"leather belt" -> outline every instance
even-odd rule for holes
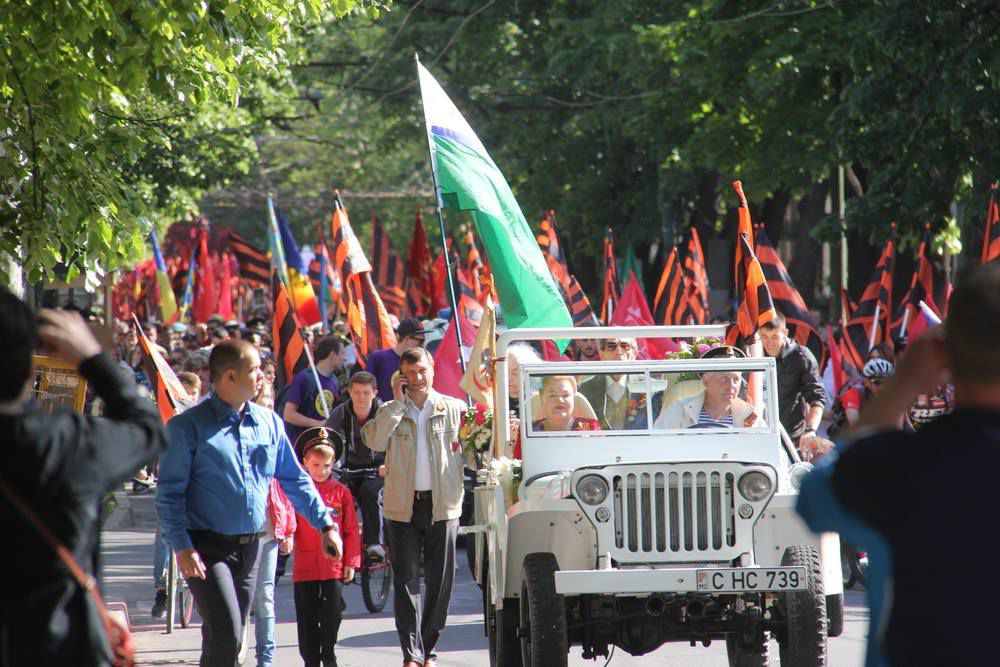
[[[238,534],[232,535],[219,533],[208,530],[189,530],[190,533],[196,536],[205,537],[212,539],[244,545],[248,544],[259,538],[265,536],[264,532],[244,534]]]
[[[418,501],[427,501],[432,500],[432,491],[428,490],[423,491],[414,491],[414,499]]]

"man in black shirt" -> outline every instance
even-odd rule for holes
[[[160,453],[167,445],[162,423],[154,404],[140,396],[99,344],[77,312],[41,310],[36,317],[24,303],[0,287],[0,348],[5,352],[0,371],[0,476],[41,517],[87,573],[96,573],[99,533],[98,517],[102,496]],[[85,667],[110,664],[109,642],[88,593],[80,586],[44,539],[6,500],[0,499],[0,530],[14,566],[0,581],[0,665],[75,665]],[[35,375],[31,357],[40,341],[44,353],[72,363],[104,402],[106,419],[64,412],[49,414],[34,407],[30,401]]]
[[[993,519],[1000,457],[1000,355],[982,344],[1000,329],[1000,265],[979,267],[960,282],[950,301],[946,332],[936,331],[911,344],[882,390],[863,407],[857,425],[848,433],[827,479],[837,503],[883,536],[891,552],[891,605],[882,645],[893,665],[1000,665],[1000,645],[995,638],[995,601],[1000,594],[1000,584],[988,566],[1000,545]],[[949,373],[955,390],[956,410],[911,434],[897,430],[897,423],[918,394],[927,393],[946,383]],[[813,482],[823,483],[821,469],[802,482],[804,493]]]
[[[801,439],[815,437],[821,421],[826,400],[826,393],[820,376],[817,362],[811,351],[789,338],[785,319],[780,313],[773,319],[760,327],[760,335],[765,354],[776,359],[778,387],[778,407],[780,421],[791,438],[798,444]]]

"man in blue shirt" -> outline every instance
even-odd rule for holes
[[[271,411],[250,402],[262,382],[259,353],[247,340],[226,340],[213,348],[208,365],[215,392],[205,401],[170,420],[167,427],[170,443],[160,465],[157,508],[164,536],[177,555],[178,569],[188,582],[203,620],[201,667],[235,664],[252,591],[255,587],[259,554],[259,535],[263,527],[269,483],[275,477],[298,512],[323,533],[326,547],[340,556],[342,544],[338,529],[307,474],[299,467],[279,417]]]

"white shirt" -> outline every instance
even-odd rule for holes
[[[628,377],[624,375],[619,380],[615,380],[610,376],[606,376],[607,386],[607,395],[613,402],[618,403],[625,394],[626,390],[625,380]]]
[[[414,481],[414,491],[428,491],[432,489],[432,468],[430,450],[427,439],[427,421],[432,412],[434,403],[428,395],[422,409],[419,408],[407,398],[407,404],[410,416],[417,425],[416,446],[416,455]]]

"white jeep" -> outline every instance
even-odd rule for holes
[[[825,665],[828,635],[838,635],[843,625],[843,594],[838,536],[812,534],[794,511],[798,480],[812,466],[802,462],[778,424],[775,361],[767,357],[613,362],[544,362],[521,366],[519,426],[522,472],[515,500],[492,475],[480,473],[482,483],[475,489],[475,577],[483,590],[485,622],[493,665],[565,666],[570,645],[581,645],[583,658],[607,656],[611,645],[640,656],[670,641],[708,644],[725,639],[731,665],[767,665],[769,637],[776,637],[783,666]],[[499,337],[496,363],[497,405],[508,406],[506,349],[517,340],[591,338],[689,338],[724,335],[721,326],[509,330]],[[577,396],[578,430],[544,431],[548,400],[539,395],[545,376],[572,376],[578,387],[606,387],[616,380],[627,394],[627,402],[595,406]],[[723,374],[739,387],[740,416],[733,425],[697,420],[678,429],[677,416],[699,404],[694,396],[708,384],[705,374]],[[595,430],[591,418],[601,412],[620,427]],[[509,412],[498,409],[496,434],[509,434]],[[514,443],[504,436],[499,451],[510,457]]]

